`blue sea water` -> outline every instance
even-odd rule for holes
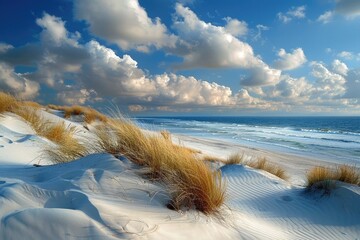
[[[302,156],[314,157],[336,162],[342,162],[360,164],[360,117],[155,117],[147,118],[147,117],[135,119],[146,127],[154,130],[165,129],[172,133],[189,135],[204,138],[216,139],[240,144],[249,147],[256,147],[275,151],[279,151]]]

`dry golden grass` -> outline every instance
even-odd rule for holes
[[[170,206],[175,209],[188,208],[194,208],[207,214],[214,213],[220,208],[224,201],[225,195],[225,189],[219,172],[214,173],[210,170],[203,161],[197,160],[193,152],[183,147],[174,145],[169,139],[160,134],[156,135],[145,134],[139,127],[132,122],[123,118],[116,120],[112,119],[104,126],[98,128],[97,133],[100,140],[99,146],[105,151],[115,154],[121,154],[125,156],[134,163],[144,166],[149,170],[148,177],[162,181],[167,187],[172,199]],[[115,143],[110,143],[106,136],[111,136]]]
[[[18,108],[19,104],[19,103],[16,98],[9,94],[3,93],[5,92],[0,92],[0,114],[6,112],[11,112],[15,109]]]
[[[85,122],[89,124],[97,120],[101,122],[107,122],[108,120],[108,118],[103,114],[93,109],[89,108],[84,112],[84,122]]]
[[[65,106],[63,110],[64,112],[64,117],[67,118],[72,117],[70,116],[75,116],[84,114],[86,108],[81,106],[75,105],[74,106],[66,107]]]
[[[274,164],[270,163],[265,159],[267,158],[260,158],[255,161],[252,161],[245,164],[249,166],[249,167],[263,170],[272,174],[284,180],[287,180],[288,178],[287,174],[285,172],[281,167]]]
[[[218,157],[207,155],[205,155],[200,158],[202,161],[209,162],[216,162],[225,163],[227,162],[223,159]]]
[[[22,101],[23,105],[37,109],[43,108],[44,107],[40,104],[36,102],[32,101],[23,101],[23,103]]]
[[[54,123],[44,120],[44,118],[40,116],[38,110],[33,108],[25,107],[19,107],[14,113],[18,115],[24,119],[34,130],[39,136],[46,138],[56,144],[56,146],[49,146],[45,151],[51,158],[55,163],[68,162],[88,154],[88,150],[81,144],[79,142],[74,136],[76,132],[76,127],[66,126],[64,122]]]
[[[160,133],[164,139],[171,141],[172,141],[172,138],[170,132],[166,130],[162,130],[161,132],[160,130]]]
[[[85,122],[89,124],[97,120],[101,122],[105,122],[109,119],[103,114],[102,114],[94,109],[87,107],[77,105],[71,106],[65,106],[51,105],[47,105],[48,108],[64,112],[64,118],[69,118],[72,116],[79,115],[83,115],[84,119],[84,123]]]
[[[49,123],[50,122],[45,121],[39,114],[38,110],[31,107],[23,106],[22,106],[13,110],[13,113],[17,114],[19,116],[27,122],[33,129],[38,135],[42,136],[42,133]]]
[[[42,135],[57,145],[55,146],[49,146],[46,150],[46,152],[55,163],[61,163],[68,162],[87,155],[91,152],[73,136],[76,132],[75,127],[68,126],[67,128],[63,122],[51,125],[42,132]]]
[[[359,169],[353,166],[345,165],[340,165],[339,167],[338,165],[336,172],[337,170],[338,179],[336,180],[343,182],[345,182],[351,184],[360,185],[360,173]]]
[[[48,109],[59,110],[57,111],[62,111],[64,107],[63,106],[53,105],[55,104],[50,104],[46,106]]]
[[[315,191],[319,191],[320,190],[325,192],[323,193],[329,194],[333,188],[334,189],[336,187],[335,180],[337,179],[337,175],[335,171],[332,169],[324,167],[319,166],[311,169],[307,174],[307,187],[306,185],[307,190]]]
[[[78,106],[68,107],[62,107],[48,104],[48,108],[65,111],[65,115],[75,115],[84,114],[85,120],[90,122],[98,119],[104,123],[98,126],[95,132],[99,140],[95,150],[105,151],[115,155],[122,154],[135,163],[145,167],[149,170],[148,176],[153,179],[157,179],[167,186],[172,200],[168,205],[175,209],[194,208],[206,214],[216,213],[223,204],[225,197],[225,186],[222,180],[220,172],[214,172],[202,161],[197,159],[195,155],[200,151],[172,144],[170,133],[162,133],[153,135],[144,133],[138,126],[129,120],[124,118],[116,119],[109,119],[96,111],[88,108]],[[33,104],[22,104],[10,95],[0,93],[0,101],[3,111],[11,111],[18,115],[28,122],[31,127],[36,131],[38,135],[46,138],[53,142],[46,150],[46,153],[57,163],[67,162],[90,153],[74,136],[77,130],[73,127],[68,127],[63,123],[51,123],[42,118],[37,107]]]
[[[237,164],[242,164],[244,161],[244,155],[239,153],[235,153],[233,154],[228,157],[226,162],[224,163],[228,165]]]
[[[330,193],[331,189],[336,188],[336,181],[344,182],[351,184],[360,185],[360,176],[359,169],[353,166],[341,165],[336,168],[328,168],[320,166],[312,168],[307,174],[307,186],[306,186],[308,190],[322,190],[326,192],[326,193]]]

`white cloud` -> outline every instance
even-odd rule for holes
[[[255,56],[252,47],[248,44],[241,41],[232,35],[228,33],[224,27],[213,25],[200,20],[190,9],[177,3],[176,8],[177,18],[174,24],[174,28],[178,31],[179,37],[183,42],[181,47],[179,46],[176,53],[184,58],[184,62],[176,67],[181,68],[196,68],[200,67],[211,68],[228,68],[235,67],[249,70],[253,75],[249,79],[254,79],[252,83],[249,81],[244,81],[244,84],[270,84],[280,76],[280,70],[271,69],[257,56]],[[261,79],[255,79],[256,76],[261,76]]]
[[[347,74],[349,70],[346,64],[337,59],[335,59],[332,63],[332,70],[336,73],[340,74],[344,76],[347,76]]]
[[[57,45],[61,45],[66,43],[72,45],[76,45],[77,43],[76,42],[80,36],[79,37],[79,33],[73,34],[71,37],[65,27],[65,22],[60,19],[60,18],[44,13],[43,17],[36,20],[37,25],[38,25],[43,28],[43,30],[41,34],[42,39],[43,37],[43,42],[47,42],[46,43],[50,42],[53,44]]]
[[[213,106],[224,106],[233,105],[234,103],[231,89],[228,87],[222,86],[216,83],[212,83],[205,81],[198,80],[193,77],[186,77],[181,75],[169,74],[165,74],[160,75],[156,75],[153,80],[156,88],[156,92],[154,92],[155,98],[162,98],[175,104],[191,104]]]
[[[281,101],[294,103],[302,103],[307,101],[311,98],[314,91],[313,85],[307,81],[304,77],[298,78],[294,78],[288,75],[283,75],[280,82],[276,85],[267,87],[262,90],[266,92],[268,98],[273,99],[277,99]]]
[[[302,65],[307,61],[306,57],[302,49],[303,48],[297,48],[291,53],[285,53],[287,52],[283,49],[280,49],[278,53],[278,56],[281,57],[277,60],[276,60],[274,64],[277,69],[286,70],[292,70],[298,68]]]
[[[334,12],[332,11],[326,11],[326,12],[319,16],[317,20],[318,21],[324,24],[326,24],[330,22],[334,15]]]
[[[81,89],[73,89],[75,90],[70,89],[66,89],[57,93],[57,98],[61,103],[69,105],[73,105],[78,104],[82,105],[88,102],[96,101],[97,100],[101,100],[101,99],[96,97],[97,93],[93,90]]]
[[[282,14],[281,12],[277,14],[278,19],[284,23],[287,23],[291,21],[292,19],[292,18],[283,13]]]
[[[298,7],[293,7],[290,9],[285,13],[279,12],[277,15],[278,19],[284,23],[288,23],[294,19],[294,18],[299,19],[305,18],[306,14],[305,13],[306,7],[304,6],[300,6]]]
[[[244,21],[240,21],[236,19],[233,19],[229,17],[225,18],[225,19],[227,23],[225,26],[225,31],[236,37],[238,37],[245,36],[248,32],[248,24]]]
[[[270,85],[275,84],[278,82],[281,75],[281,71],[274,69],[271,68],[265,64],[263,65],[258,67],[254,67],[250,69],[251,75],[248,77],[246,77],[241,80],[241,84],[244,86],[249,86],[253,87],[255,86]]]
[[[39,84],[35,82],[29,80],[14,72],[14,69],[10,66],[4,63],[0,62],[0,89],[3,91],[11,93],[23,99],[31,99],[37,96],[39,91]]]
[[[139,112],[146,111],[147,109],[147,108],[141,105],[129,105],[128,108],[131,112]]]
[[[5,43],[0,42],[0,53],[4,53],[8,51],[8,50],[13,48],[13,46]]]
[[[336,0],[336,4],[335,9],[336,12],[350,18],[356,17],[360,16],[360,1],[358,0]]]
[[[174,46],[177,37],[168,34],[166,26],[162,24],[159,18],[153,19],[149,18],[144,8],[140,6],[138,0],[95,0],[89,1],[75,0],[75,12],[78,19],[85,20],[89,25],[90,31],[94,34],[110,42],[115,43],[121,48],[125,50],[134,49],[147,52],[152,45],[158,48],[166,46]]]
[[[343,51],[339,53],[338,56],[339,57],[340,57],[347,60],[352,60],[354,58],[354,54],[351,52],[345,51]]]
[[[343,95],[346,91],[345,85],[346,79],[341,75],[337,73],[330,71],[323,63],[319,62],[311,62],[310,65],[312,67],[312,71],[311,74],[316,78],[317,90],[319,92],[323,92],[322,96],[325,97],[332,97],[337,96],[339,97]]]
[[[254,35],[254,40],[257,41],[260,39],[261,39],[262,35],[262,32],[265,31],[269,30],[269,27],[259,24],[257,26],[256,24],[257,32],[255,36]]]
[[[295,106],[300,106],[307,110],[353,107],[358,103],[359,93],[360,73],[347,68],[346,64],[335,59],[329,68],[320,62],[311,62],[312,74],[315,81],[309,81],[305,78],[294,78],[288,75],[280,76],[281,71],[271,68],[253,53],[251,46],[239,40],[226,31],[224,27],[218,27],[200,20],[187,8],[182,9],[193,17],[186,16],[187,20],[175,20],[185,25],[191,23],[188,27],[180,30],[189,32],[179,34],[178,51],[179,56],[187,56],[191,54],[206,59],[206,51],[213,51],[212,47],[220,46],[225,43],[231,43],[217,51],[209,53],[215,58],[208,61],[204,67],[237,67],[248,70],[252,75],[241,80],[243,87],[239,92],[233,92],[229,87],[192,77],[169,73],[150,75],[138,67],[138,62],[128,55],[119,56],[112,50],[96,41],[91,41],[85,44],[80,43],[77,39],[78,35],[68,32],[65,27],[65,22],[58,18],[45,14],[38,22],[43,29],[39,43],[16,47],[5,44],[0,44],[4,50],[0,54],[0,88],[27,98],[36,96],[39,92],[39,85],[35,80],[50,87],[55,92],[55,96],[59,101],[69,104],[85,104],[95,100],[114,98],[119,104],[127,106],[130,111],[191,111],[195,109],[233,109],[300,110]],[[299,65],[300,54],[296,50],[290,53],[282,52],[279,60],[288,59],[292,64],[284,68],[289,68]],[[18,74],[14,72],[15,67],[24,64],[35,69],[32,73]],[[241,61],[231,54],[244,55]],[[197,42],[191,42],[193,35]],[[211,37],[209,45],[205,41]],[[203,38],[196,36],[203,34]]]
[[[137,68],[137,62],[128,55],[124,55],[122,58],[116,55],[114,51],[101,45],[95,41],[91,41],[85,45],[90,56],[89,60],[85,61],[77,77],[90,89],[95,89],[101,96],[117,96],[121,95],[126,96],[137,96],[139,97],[148,95],[149,92],[153,92],[154,88],[144,74],[143,71]]]
[[[293,7],[286,13],[290,16],[296,18],[305,18],[305,13],[306,7],[304,6],[300,6],[298,7]]]

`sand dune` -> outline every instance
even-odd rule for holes
[[[174,211],[166,208],[170,196],[161,184],[141,177],[141,169],[123,157],[117,158],[109,154],[92,154],[69,163],[53,165],[42,152],[47,140],[36,135],[34,131],[25,123],[10,113],[0,119],[0,239],[44,239],[358,239],[360,235],[360,192],[359,187],[347,184],[341,184],[329,195],[311,194],[305,193],[305,188],[298,185],[304,182],[304,172],[307,166],[316,163],[305,160],[298,162],[285,160],[289,156],[274,153],[271,157],[281,156],[279,162],[286,166],[295,176],[289,183],[266,172],[239,165],[219,166],[223,176],[227,183],[227,199],[219,214],[207,216],[194,210],[184,211]],[[182,144],[219,156],[230,155],[232,149],[239,148],[225,143],[180,136]],[[79,135],[94,136],[82,127],[81,123],[72,123],[81,129]],[[265,154],[264,150],[252,149],[243,149],[248,154]],[[47,118],[58,121],[63,120],[55,115],[44,113]],[[43,166],[34,167],[35,163]]]

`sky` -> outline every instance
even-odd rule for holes
[[[338,115],[360,116],[360,0],[221,0],[4,0],[0,0],[0,89],[26,100],[33,100],[45,104],[78,104],[92,106],[101,110],[117,106],[124,113],[136,116],[199,115],[299,116]]]

